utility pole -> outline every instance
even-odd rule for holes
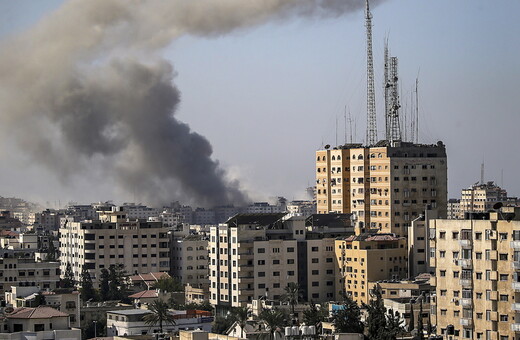
[[[375,99],[374,76],[372,42],[372,15],[369,8],[369,1],[366,0],[366,10],[365,14],[366,24],[365,22],[367,39],[367,78],[367,131],[366,142],[368,146],[377,144],[377,129],[376,114]]]

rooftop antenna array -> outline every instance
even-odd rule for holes
[[[393,144],[394,143],[402,140],[399,116],[400,103],[398,90],[398,61],[397,57],[390,57],[388,51],[388,43],[385,41],[385,54],[384,52],[385,61],[385,104],[386,139]]]
[[[372,15],[369,8],[369,1],[366,0],[366,6],[365,17],[366,21],[365,26],[366,26],[367,44],[366,48],[367,50],[367,132],[366,141],[367,145],[375,145],[377,142],[377,127],[376,116],[375,99],[374,74],[372,44]]]

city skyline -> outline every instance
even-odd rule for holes
[[[290,199],[303,198],[305,186],[314,184],[314,151],[326,145],[344,142],[344,107],[349,108],[356,125],[356,141],[361,142],[365,134],[365,47],[362,9],[339,17],[317,18],[277,18],[266,24],[212,37],[182,36],[161,52],[173,65],[176,76],[173,81],[182,94],[176,117],[209,140],[213,147],[213,159],[219,160],[225,170],[244,185],[256,200],[275,195],[283,195]],[[520,192],[520,184],[512,181],[514,172],[519,166],[512,137],[520,118],[514,111],[520,100],[512,94],[518,83],[518,37],[514,36],[516,24],[513,15],[520,4],[508,2],[501,7],[481,1],[420,3],[408,1],[386,1],[372,8],[374,28],[374,54],[379,139],[383,136],[382,55],[384,37],[388,34],[391,53],[399,57],[403,108],[410,109],[410,92],[418,74],[420,105],[420,141],[431,145],[441,139],[447,146],[449,197],[460,197],[460,190],[480,180],[480,163],[486,163],[485,180],[493,180],[514,196]],[[108,199],[144,201],[138,194],[118,192],[103,177],[103,171],[94,169],[94,175],[73,178],[64,184],[29,159],[20,159],[12,142],[4,141],[4,154],[12,168],[1,167],[5,196],[16,195],[30,200],[95,201]],[[2,41],[11,33],[31,27],[36,20],[59,5],[58,1],[42,7],[24,8],[29,2],[21,2],[17,5],[1,4],[13,17],[0,27]]]

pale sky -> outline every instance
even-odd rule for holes
[[[213,146],[213,157],[257,199],[279,196],[295,199],[305,198],[304,189],[314,183],[314,152],[325,144],[344,143],[344,107],[348,107],[355,122],[354,141],[364,142],[366,118],[365,33],[363,13],[360,11],[337,18],[317,19],[286,19],[212,38],[187,36],[174,41],[163,53],[172,63],[177,75],[174,81],[182,95],[177,117],[209,140]],[[485,162],[485,180],[493,180],[503,186],[511,196],[520,196],[520,181],[514,179],[520,168],[519,146],[520,108],[520,23],[517,19],[520,3],[514,0],[492,1],[468,0],[388,0],[372,9],[376,94],[379,137],[383,138],[383,39],[388,35],[391,54],[399,58],[403,109],[410,110],[410,92],[418,75],[420,106],[420,143],[435,143],[440,139],[447,145],[449,197],[459,197],[461,189],[480,180],[481,163]],[[16,144],[4,143],[0,174],[0,196],[14,196],[41,202],[87,202],[105,200],[140,201],[139,195],[122,194],[112,187],[110,178],[74,178],[64,182],[19,153]],[[0,0],[0,39],[30,27],[60,5],[62,1]]]

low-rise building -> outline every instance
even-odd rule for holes
[[[384,280],[398,280],[407,277],[407,249],[406,238],[402,237],[397,237],[393,234],[362,234],[341,239],[335,240],[336,262],[339,268],[339,275],[336,276],[336,283],[337,291],[336,300],[340,300],[343,296],[348,295],[359,304],[369,302],[370,296],[369,292],[372,287],[372,282]]]
[[[143,320],[144,317],[152,312],[145,309],[134,309],[130,310],[107,311],[107,336],[118,336],[143,335],[157,333],[160,331],[158,323],[152,327]],[[168,333],[178,332],[180,330],[191,330],[198,329],[209,332],[213,321],[213,317],[211,313],[206,311],[191,310],[185,311],[170,311],[173,315],[175,320],[175,324],[167,323],[163,323],[163,332]]]

